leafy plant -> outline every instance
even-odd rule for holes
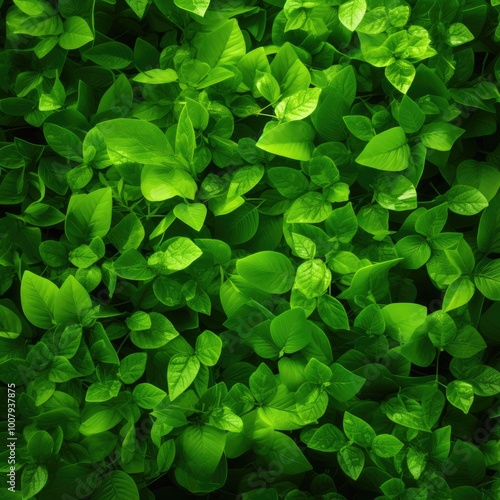
[[[500,315],[500,152],[497,137],[500,68],[498,55],[500,2],[496,0],[196,0],[16,0],[0,3],[2,18],[0,61],[0,265],[0,378],[9,413],[3,413],[3,438],[16,437],[16,454],[3,450],[2,466],[13,498],[128,500],[192,496],[251,499],[342,498],[425,499],[499,498],[500,436],[495,420],[500,414],[500,376],[498,322]]]

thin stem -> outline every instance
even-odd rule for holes
[[[435,379],[438,384],[439,382],[438,378],[439,376],[439,363],[441,351],[439,350],[437,354],[436,365],[436,377]]]

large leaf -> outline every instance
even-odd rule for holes
[[[405,132],[402,127],[395,127],[379,134],[372,138],[361,153],[356,159],[356,162],[362,165],[380,170],[393,171],[401,171],[406,169],[409,163],[410,151]]]
[[[83,194],[73,195],[69,202],[65,224],[65,232],[69,241],[80,244],[87,243],[93,238],[98,237],[104,237],[108,232],[111,226],[112,206],[112,194],[110,188],[103,188],[88,194]]]
[[[272,338],[281,351],[281,353],[292,353],[298,351],[310,342],[310,335],[308,323],[304,311],[300,308],[294,308],[281,314],[273,320],[270,325],[270,330]]]
[[[141,174],[141,190],[145,198],[150,201],[163,201],[178,196],[193,200],[198,188],[191,175],[187,172],[181,169],[167,166],[153,165],[145,165]]]
[[[145,121],[125,118],[119,118],[101,123],[97,126],[103,137],[109,154],[119,159],[124,159],[134,162],[150,164],[169,165],[176,164],[174,159],[166,137],[159,128],[151,123]]]
[[[220,65],[236,64],[239,60],[246,52],[245,40],[236,20],[232,19],[220,25],[216,28],[203,36],[198,52],[197,58],[213,67]],[[197,14],[203,10],[205,1],[200,6],[200,2],[191,2],[193,7],[198,10]],[[186,0],[180,0],[185,4]]]
[[[238,260],[236,264],[236,269],[239,275],[252,284],[256,288],[272,293],[281,294],[285,293],[291,289],[295,278],[295,270],[289,259],[282,254],[271,251],[262,251]]]
[[[210,0],[174,0],[176,5],[182,9],[195,14],[199,16],[204,16],[210,4]]]
[[[73,49],[78,49],[94,39],[94,36],[91,29],[87,23],[83,18],[77,16],[73,16],[66,19],[63,26],[64,31],[59,40],[59,45],[64,49],[70,50]]]
[[[314,147],[312,142],[314,138],[314,130],[306,122],[298,121],[291,121],[293,122],[279,124],[265,131],[257,143],[257,146],[267,152],[294,159],[306,161],[310,159]]]
[[[52,325],[52,321],[56,299],[59,291],[58,287],[52,282],[29,271],[25,271],[22,278],[21,285],[21,301],[24,314],[32,324],[40,328],[49,329]]]
[[[135,482],[126,472],[119,470],[115,470],[110,472],[94,491],[92,495],[104,500],[139,500],[139,492]]]

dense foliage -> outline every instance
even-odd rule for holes
[[[0,0],[2,49],[0,53],[0,235],[0,380],[17,390],[1,388],[2,403],[16,399],[2,415],[2,444],[7,440],[7,416],[16,418],[16,491],[7,498],[129,500],[206,495],[216,499],[476,499],[500,497],[500,435],[495,422],[500,413],[500,259],[500,149],[498,145],[500,0]],[[9,448],[1,448],[1,471],[9,472]]]

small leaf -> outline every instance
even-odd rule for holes
[[[463,411],[463,413],[467,414],[474,400],[474,393],[473,386],[465,381],[458,380],[454,380],[447,384],[446,391],[446,396],[449,402],[454,406],[458,408]]]
[[[389,434],[382,434],[375,437],[372,443],[372,448],[375,453],[379,456],[383,458],[389,458],[397,455],[404,445],[398,438]]]
[[[168,366],[167,376],[169,396],[172,401],[185,391],[193,382],[200,369],[200,362],[197,356],[181,354],[175,354],[170,360]]]
[[[197,231],[201,230],[204,224],[207,213],[207,209],[205,205],[201,203],[195,203],[193,204],[180,204],[175,206],[173,212],[176,217],[183,222]]]
[[[196,341],[195,353],[201,363],[207,366],[214,366],[217,362],[220,356],[222,347],[222,341],[219,336],[208,330],[206,330],[201,334],[199,335]]]
[[[358,479],[363,469],[365,461],[365,457],[364,453],[361,449],[356,446],[346,446],[339,451],[338,456],[338,461],[341,468],[351,479],[356,480]]]

